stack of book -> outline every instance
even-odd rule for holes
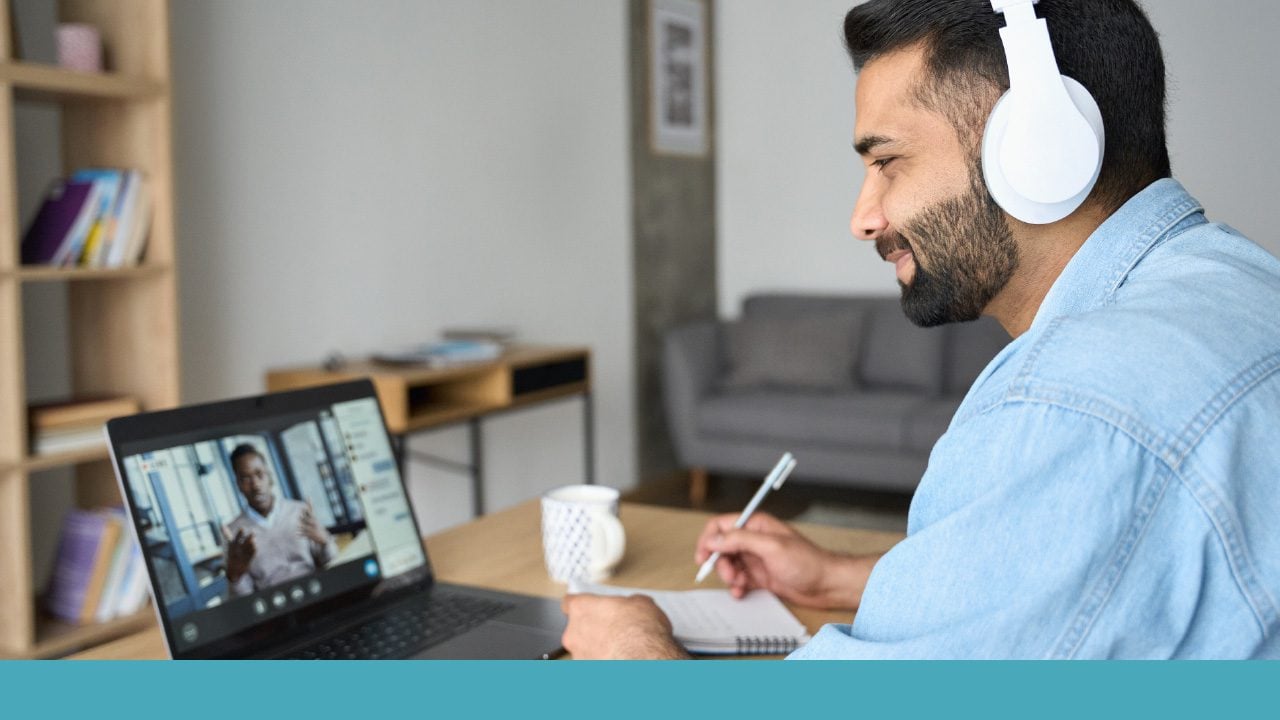
[[[495,360],[502,355],[505,347],[502,343],[489,340],[447,340],[422,345],[395,352],[375,354],[374,361],[396,365],[423,365],[433,368],[441,368]]]
[[[85,169],[52,185],[35,219],[24,235],[22,246],[22,263],[28,265],[48,265],[62,267],[113,268],[138,264],[144,252],[151,223],[153,198],[148,181],[139,170]]]
[[[37,404],[29,408],[32,453],[36,455],[77,451],[106,445],[102,426],[112,418],[138,413],[139,409],[137,399],[130,397],[106,397]]]
[[[149,580],[144,560],[132,534],[126,526],[127,519],[121,507],[95,510],[72,509],[64,519],[53,572],[45,597],[45,607],[52,616],[65,621],[80,624],[103,622],[139,612],[145,605],[148,595]]]

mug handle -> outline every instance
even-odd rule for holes
[[[594,557],[590,570],[592,577],[599,577],[604,575],[620,561],[625,551],[625,532],[619,519],[609,512],[593,513],[596,521],[591,523],[592,533],[592,547],[603,549],[600,553]]]

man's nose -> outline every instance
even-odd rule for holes
[[[879,237],[889,225],[883,213],[881,201],[881,191],[869,173],[860,192],[851,217],[851,232],[855,239],[873,241]]]

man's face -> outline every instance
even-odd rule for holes
[[[261,515],[268,516],[273,506],[274,500],[272,476],[262,457],[253,452],[239,457],[234,465],[237,486],[250,506]]]
[[[923,52],[916,47],[880,56],[863,67],[857,85],[854,142],[867,167],[866,177],[850,222],[855,238],[874,241],[881,257],[894,264],[901,289],[903,311],[916,325],[929,326],[976,319],[1007,283],[1018,266],[1017,247],[1001,210],[991,199],[983,183],[976,150],[965,148],[952,124],[939,113],[922,107],[912,94],[923,69]]]

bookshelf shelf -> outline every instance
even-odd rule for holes
[[[20,468],[29,472],[35,472],[54,468],[100,461],[109,459],[109,452],[104,442],[101,446],[68,452],[53,453],[29,456],[19,464]]]
[[[55,657],[67,655],[82,648],[89,647],[150,628],[157,623],[154,611],[149,605],[144,611],[125,617],[88,625],[74,625],[42,616],[37,619],[36,641],[27,657]]]
[[[159,98],[166,91],[165,84],[147,78],[109,73],[100,74],[76,72],[41,64],[18,62],[2,62],[0,66],[0,82],[8,83],[13,87],[19,100],[47,102],[58,102],[96,100],[145,100]]]
[[[152,277],[162,277],[172,270],[171,266],[156,264],[144,264],[139,266],[120,268],[69,268],[47,267],[26,267],[6,273],[23,282],[51,282],[97,280],[125,280]]]
[[[48,574],[34,547],[58,521],[46,508],[36,513],[47,487],[35,474],[63,467],[72,483],[74,505],[87,509],[120,502],[106,444],[75,451],[36,456],[29,454],[28,395],[43,385],[70,398],[130,396],[148,410],[175,407],[180,401],[177,292],[174,228],[173,171],[168,0],[55,0],[56,22],[89,23],[101,33],[109,73],[80,73],[21,59],[11,45],[13,3],[0,8],[0,213],[0,657],[55,657],[152,627],[155,615],[149,611],[103,624],[80,626],[57,622],[39,613],[37,578]],[[83,168],[135,169],[147,175],[153,207],[142,265],[109,269],[22,267],[19,187],[46,186],[50,178],[25,173],[71,174]],[[44,313],[38,298],[64,293],[25,292],[39,284],[63,284],[65,299],[58,314]],[[59,343],[25,345],[34,322]],[[34,152],[58,154],[20,164],[18,151]],[[20,103],[52,103],[38,113],[23,112]],[[42,143],[26,143],[25,136],[38,136]],[[66,357],[47,357],[65,347]]]

